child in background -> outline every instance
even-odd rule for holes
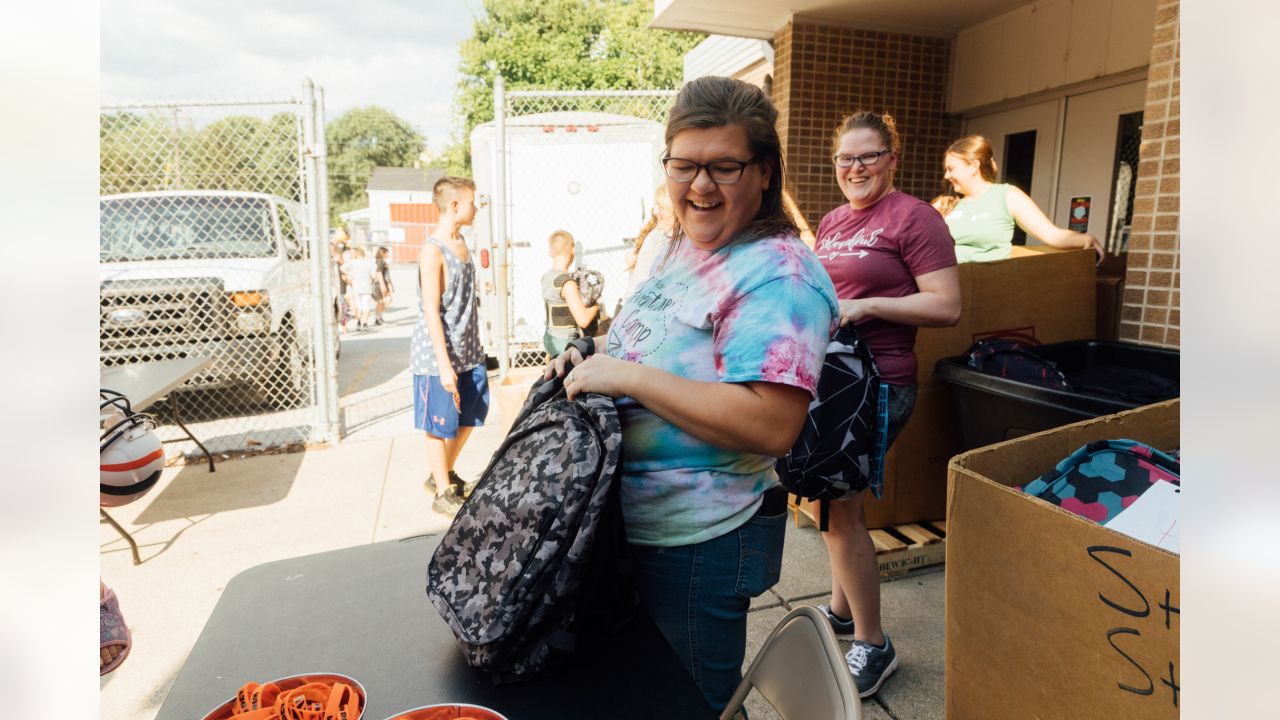
[[[352,254],[352,259],[343,266],[342,270],[346,276],[356,300],[357,329],[363,329],[369,325],[374,309],[374,291],[376,267],[372,258],[368,258],[362,248],[356,247]]]
[[[675,220],[670,198],[664,183],[658,187],[655,193],[655,201],[650,218],[640,230],[634,248],[627,253],[628,283],[619,304],[620,306],[650,274],[654,263],[670,245],[670,234]]]
[[[565,230],[556,230],[548,240],[552,266],[542,277],[542,288],[546,318],[546,330],[544,334],[544,347],[551,358],[558,356],[571,341],[579,337],[594,337],[597,333],[597,321],[600,308],[598,303],[587,305],[577,282],[571,272],[575,257],[575,245],[573,236]]]
[[[411,369],[413,376],[415,426],[425,432],[428,458],[432,476],[424,486],[434,495],[433,510],[449,517],[454,516],[475,483],[466,483],[452,469],[473,428],[482,425],[488,411],[489,399],[484,352],[480,342],[476,290],[476,271],[460,229],[473,223],[477,211],[474,204],[475,184],[469,179],[447,176],[438,180],[433,189],[433,200],[441,212],[436,228],[423,245],[419,259],[418,318],[411,340]]]
[[[375,291],[374,298],[376,302],[375,315],[375,325],[383,325],[383,312],[389,304],[393,293],[393,288],[388,260],[389,250],[384,246],[378,248],[375,254]]]

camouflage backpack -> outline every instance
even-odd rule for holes
[[[427,570],[427,595],[453,632],[469,665],[489,672],[496,683],[543,676],[557,668],[581,641],[605,634],[607,624],[615,629],[627,620],[635,603],[624,556],[625,542],[617,485],[621,456],[621,427],[611,397],[587,393],[569,402],[560,379],[537,381],[509,433],[439,544]]]

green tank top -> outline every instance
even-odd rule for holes
[[[986,262],[1008,258],[1011,250],[1014,220],[1007,207],[1006,198],[1009,184],[993,184],[986,192],[975,198],[967,197],[961,200],[945,219],[956,245],[957,261],[962,262]]]

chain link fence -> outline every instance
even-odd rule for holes
[[[334,439],[325,378],[337,349],[335,311],[323,203],[328,191],[316,160],[323,157],[323,118],[307,84],[303,99],[111,105],[102,107],[100,130],[100,367],[130,366],[144,381],[167,362],[187,358],[208,360],[176,390],[181,418],[212,452]],[[173,418],[161,413],[161,439],[186,437]]]
[[[481,270],[482,284],[494,291],[481,296],[482,324],[491,329],[490,343],[504,368],[544,365],[543,335],[546,324],[543,297],[543,274],[551,269],[548,241],[552,231],[565,230],[575,238],[577,267],[599,271],[605,279],[600,305],[607,316],[614,314],[628,283],[629,253],[651,212],[662,177],[660,162],[666,117],[677,93],[673,90],[631,91],[502,91],[500,83],[495,99],[496,120],[472,131],[473,167],[480,193],[492,192],[492,201],[477,217],[478,246],[490,245],[497,260],[489,271]]]
[[[1143,113],[1139,111],[1120,116],[1116,156],[1116,166],[1109,226],[1104,240],[1106,251],[1111,254],[1127,252],[1132,223],[1133,207],[1136,191]]]

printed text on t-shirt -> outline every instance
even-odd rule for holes
[[[617,351],[623,344],[624,337],[631,349],[628,358],[634,360],[647,356],[661,346],[666,337],[668,317],[679,310],[682,298],[689,288],[683,283],[667,283],[659,278],[652,278],[641,286],[641,291],[628,304],[611,328],[607,342],[607,348],[610,353]]]
[[[861,228],[850,238],[842,240],[839,231],[821,240],[817,254],[820,259],[834,259],[845,256],[866,257],[866,251],[857,249],[858,248],[874,246],[885,228],[881,227],[868,233],[866,228]]]

